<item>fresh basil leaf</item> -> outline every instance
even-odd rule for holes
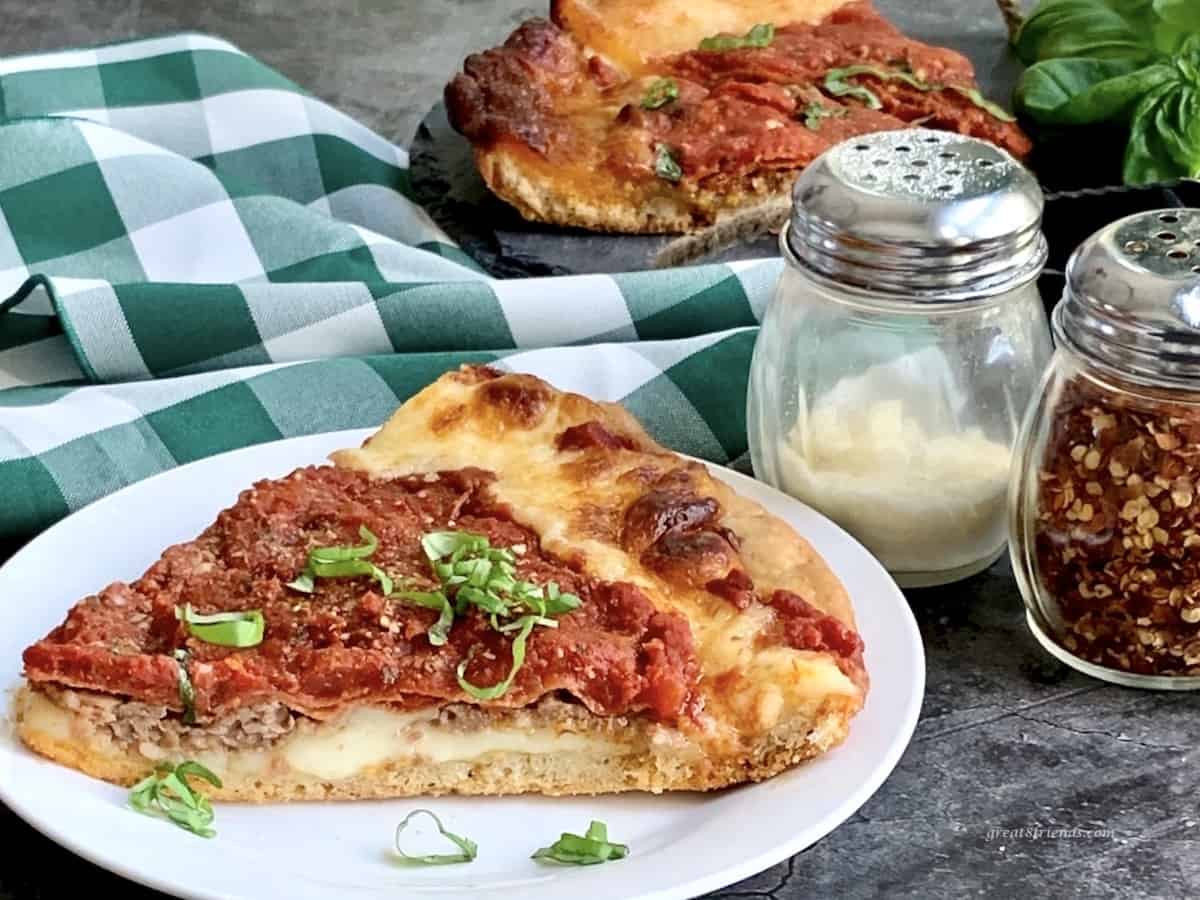
[[[150,809],[154,801],[155,788],[158,782],[159,776],[155,771],[131,787],[129,802],[138,812],[145,812]]]
[[[656,145],[655,172],[657,176],[671,182],[677,182],[681,180],[683,173],[671,150],[664,144]]]
[[[513,548],[491,548],[486,537],[465,532],[434,532],[423,536],[422,543],[435,577],[441,584],[441,591],[407,591],[396,594],[399,598],[440,611],[440,617],[427,633],[432,644],[446,644],[455,615],[465,615],[473,606],[489,618],[493,629],[506,634],[516,632],[512,647],[513,661],[508,677],[496,686],[478,687],[466,682],[465,671],[473,657],[474,647],[458,667],[458,679],[464,690],[481,699],[493,698],[505,693],[523,662],[527,638],[534,627],[557,627],[558,623],[550,617],[577,607],[582,602],[574,595],[561,593],[555,582],[546,587],[555,599],[552,603],[545,601],[543,587],[514,577],[516,553]],[[528,549],[521,545],[520,553]]]
[[[1137,106],[1130,125],[1130,139],[1126,149],[1123,178],[1127,184],[1143,184],[1187,178],[1200,177],[1200,33],[1188,39],[1174,63],[1177,79],[1151,90]]]
[[[493,563],[485,558],[475,558],[456,563],[454,567],[454,574],[466,577],[466,583],[474,587],[481,588],[487,584],[493,568]]]
[[[174,651],[174,655],[178,668],[178,689],[183,712],[182,721],[186,724],[194,724],[196,720],[195,705],[195,691],[188,670],[189,655],[186,649],[180,648]]]
[[[544,608],[544,614],[557,615],[578,608],[582,602],[580,598],[574,594],[561,592],[556,582],[549,582],[546,586],[547,597]]]
[[[198,762],[194,761],[186,761],[176,766],[175,773],[178,777],[183,778],[190,776],[198,777],[219,788],[223,786],[219,777],[209,769]]]
[[[699,45],[699,49],[703,51],[724,51],[749,48],[766,48],[773,42],[775,34],[774,24],[768,23],[761,23],[753,26],[744,36],[718,35],[704,38]]]
[[[385,596],[394,591],[394,582],[382,569],[366,560],[378,550],[378,538],[365,526],[360,526],[359,534],[364,544],[320,547],[310,549],[306,566],[299,576],[286,586],[303,593],[314,593],[316,577],[350,577],[368,575],[377,580]]]
[[[1174,90],[1173,85],[1164,85],[1144,97],[1135,111],[1130,128],[1130,138],[1126,148],[1123,167],[1123,179],[1126,184],[1133,185],[1146,184],[1174,180],[1177,174],[1174,161],[1157,126],[1160,109]]]
[[[1171,35],[1164,35],[1161,47],[1157,35],[1162,21],[1155,15],[1152,0],[1042,0],[1023,24],[1013,43],[1017,55],[1027,66],[1042,60],[1067,57],[1122,58],[1149,63],[1162,53],[1173,50]]]
[[[472,862],[477,856],[477,844],[469,838],[455,834],[447,830],[441,821],[431,810],[419,809],[411,812],[398,824],[395,834],[395,851],[408,864],[433,865],[440,865]],[[433,820],[440,834],[459,848],[459,853],[414,855],[405,852],[400,845],[401,836],[411,820],[418,815],[426,815]]]
[[[427,632],[427,637],[430,643],[435,646],[442,646],[447,642],[450,629],[453,623],[455,614],[455,608],[445,593],[441,591],[424,592],[420,591],[399,591],[392,596],[410,603],[427,608],[438,610],[440,615]]]
[[[1188,38],[1181,47],[1179,52],[1173,59],[1176,68],[1184,82],[1193,87],[1200,87],[1200,32]]]
[[[652,110],[657,109],[679,98],[679,87],[672,78],[659,78],[650,84],[641,102],[643,108]]]
[[[1174,163],[1177,178],[1200,178],[1200,86],[1182,85],[1167,98],[1156,113],[1155,124],[1160,134],[1163,145]]]
[[[298,591],[311,594],[315,589],[314,574],[306,568],[298,577],[291,582],[287,583],[286,586]]]
[[[775,35],[775,26],[771,23],[760,23],[753,26],[747,34],[746,39],[750,46],[759,47],[764,47],[768,46],[773,42]]]
[[[484,557],[502,567],[515,565],[516,556],[511,548],[491,548],[484,552]]]
[[[1200,32],[1200,5],[1194,0],[1154,0],[1153,5],[1154,11],[1164,24],[1172,28],[1191,33]]]
[[[869,70],[874,74],[877,70],[873,67],[855,66],[842,69],[834,69],[826,73],[823,85],[825,91],[834,96],[843,97],[849,97],[860,100],[869,108],[877,110],[882,108],[882,103],[878,95],[866,87],[844,80],[855,74],[863,74],[863,70]]]
[[[393,596],[404,601],[427,608],[440,610],[447,598],[441,591],[401,591],[394,594]]]
[[[1016,117],[997,104],[984,98],[979,89],[952,85],[947,85],[945,89],[956,93],[963,97],[995,118],[1007,122],[1016,122]]]
[[[809,102],[801,114],[805,127],[814,131],[819,131],[822,121],[828,118],[840,118],[847,116],[847,111],[844,107],[838,106],[829,107],[816,102]]]
[[[528,618],[532,619],[535,626],[541,626],[551,628],[558,628],[558,622],[551,618],[534,614],[513,621],[501,626],[495,628],[502,633],[509,633],[521,630],[524,626],[524,618]]]
[[[477,607],[485,612],[503,615],[508,613],[508,604],[503,598],[484,590],[468,585],[464,585],[459,588],[457,596],[469,604]]]
[[[200,640],[210,644],[238,648],[246,648],[256,646],[263,641],[265,622],[261,610],[226,612],[204,615],[195,613],[189,603],[182,608],[176,608],[176,616],[185,623],[190,634]]]
[[[1140,100],[1153,89],[1176,78],[1175,70],[1170,65],[1156,64],[1146,66],[1135,60],[1125,59],[1054,59],[1038,63],[1025,71],[1017,87],[1015,101],[1020,111],[1039,123],[1051,125],[1076,125],[1129,120]]]
[[[425,533],[420,541],[428,559],[435,562],[445,557],[466,551],[479,551],[486,550],[489,546],[489,540],[484,536],[462,531],[445,531]]]
[[[444,598],[444,602],[441,608],[439,617],[427,632],[427,638],[433,646],[440,646],[446,644],[455,616],[455,609],[448,599]]]
[[[953,91],[997,119],[1008,122],[1015,121],[1015,117],[997,104],[986,99],[977,88],[954,85],[944,85],[925,82],[907,69],[886,68],[865,64],[860,64],[827,71],[824,82],[824,89],[832,95],[853,97],[861,100],[873,109],[882,109],[882,102],[877,94],[864,86],[847,80],[855,76],[869,75],[883,81],[899,81],[923,92]],[[808,121],[806,109],[806,126],[816,130]]]
[[[492,575],[489,579],[486,586],[488,591],[500,594],[511,594],[515,586],[516,582],[510,574],[504,572],[500,572]]]
[[[309,554],[310,561],[324,563],[333,563],[350,560],[357,560],[369,558],[378,549],[378,539],[371,531],[364,526],[360,526],[359,531],[360,538],[365,542],[361,545],[318,547],[312,549]]]
[[[532,856],[533,859],[544,860],[571,865],[591,865],[625,858],[629,851],[626,845],[609,842],[607,829],[604,823],[593,820],[584,836],[564,832],[554,844],[537,850]]]
[[[889,80],[900,81],[921,91],[926,92],[937,89],[935,85],[923,81],[910,71],[904,68],[886,68],[865,64],[860,64],[831,70],[826,73],[826,80],[844,81],[848,78],[860,75],[870,75],[885,81]]]
[[[389,595],[393,592],[394,584],[390,576],[375,564],[363,559],[349,559],[338,561],[323,562],[315,560],[310,560],[310,567],[314,575],[325,578],[334,577],[346,577],[369,576],[379,582],[381,589],[385,595]]]
[[[474,698],[485,701],[495,699],[507,692],[517,672],[525,662],[526,642],[530,633],[538,622],[536,616],[523,616],[513,624],[519,623],[519,630],[511,645],[512,660],[509,673],[502,681],[488,687],[481,687],[471,684],[465,677],[466,670],[473,656],[474,646],[460,663],[456,671],[458,683],[461,689]]]
[[[193,761],[184,761],[173,768],[168,764],[161,764],[148,776],[133,786],[129,800],[132,809],[147,815],[161,815],[178,826],[202,837],[210,838],[216,834],[211,826],[215,816],[210,801],[202,794],[195,792],[188,782],[188,777],[198,777],[219,788],[223,785],[218,776],[202,765]]]

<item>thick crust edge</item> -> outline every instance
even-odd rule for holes
[[[685,234],[716,224],[742,210],[769,201],[786,201],[800,169],[762,170],[729,189],[702,188],[689,194],[678,191],[649,193],[647,188],[589,171],[584,179],[565,177],[561,167],[551,168],[530,151],[505,142],[474,150],[477,167],[488,188],[528,220],[601,232],[649,234]],[[580,183],[603,183],[605,189],[592,195],[577,188]]]

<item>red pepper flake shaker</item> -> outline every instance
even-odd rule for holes
[[[1030,407],[1018,442],[1012,495],[1010,551],[1032,631],[1051,654],[1089,675],[1130,686],[1164,689],[1200,689],[1200,210],[1171,209],[1133,215],[1105,227],[1079,247],[1068,264],[1066,291],[1052,319],[1057,348],[1038,399]]]

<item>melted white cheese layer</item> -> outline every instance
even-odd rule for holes
[[[417,759],[432,763],[474,761],[494,752],[522,753],[531,755],[552,754],[568,751],[603,755],[620,749],[618,745],[590,736],[544,728],[523,728],[495,726],[469,731],[452,730],[435,724],[436,712],[400,713],[376,707],[356,707],[335,723],[324,723],[312,728],[304,728],[287,738],[279,747],[280,755],[292,769],[320,778],[332,780],[348,778],[376,766],[399,759]]]
[[[379,707],[355,707],[332,722],[306,722],[272,748],[198,752],[191,756],[221,775],[232,773],[250,775],[282,768],[323,780],[335,781],[353,778],[387,763],[439,764],[449,762],[476,762],[495,752],[535,755],[570,753],[603,756],[630,752],[629,746],[594,735],[560,731],[548,726],[496,725],[470,730],[448,727],[436,721],[437,711],[399,712]],[[100,733],[37,691],[26,691],[23,696],[18,714],[26,729],[38,731],[56,740],[85,740],[92,744]],[[167,755],[157,746],[144,742],[136,749],[149,759],[159,759]]]

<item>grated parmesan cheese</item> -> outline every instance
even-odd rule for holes
[[[779,473],[784,490],[822,512],[858,539],[904,585],[936,583],[936,574],[989,565],[1001,553],[1006,542],[1006,514],[1011,452],[1007,443],[991,439],[978,427],[961,427],[959,401],[945,384],[900,377],[893,366],[882,366],[839,384],[810,409],[801,395],[799,419],[778,445]]]

